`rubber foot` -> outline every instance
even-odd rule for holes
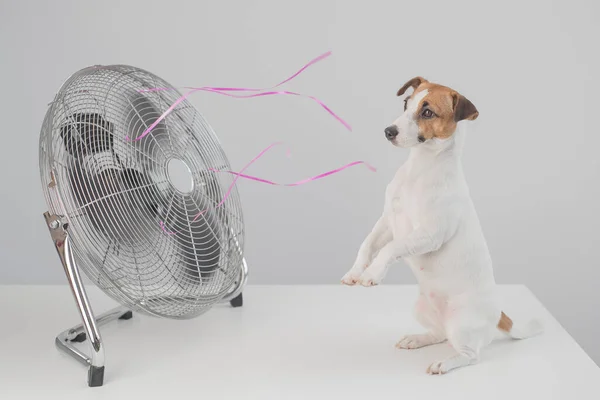
[[[133,315],[132,311],[127,311],[118,318],[120,320],[128,320],[132,318],[133,316]]]
[[[85,332],[80,332],[76,337],[69,341],[72,342],[80,343],[84,342],[87,338],[87,336]]]
[[[104,373],[104,366],[100,367],[90,366],[88,372],[88,383],[89,387],[98,387],[103,385]]]
[[[241,292],[239,295],[232,299],[230,301],[231,306],[235,308],[240,307],[243,305],[243,296]]]

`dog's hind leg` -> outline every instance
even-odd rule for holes
[[[495,311],[491,309],[487,310],[483,310],[477,306],[469,306],[459,310],[450,308],[445,324],[448,341],[457,352],[458,354],[446,359],[432,363],[426,371],[430,374],[444,374],[454,369],[470,365],[475,364],[479,361],[480,351],[493,340],[496,329],[494,318]]]
[[[479,349],[466,345],[457,349],[458,354],[441,361],[437,361],[431,364],[427,369],[427,373],[434,375],[444,374],[454,369],[474,364],[479,361]]]
[[[446,339],[444,329],[441,322],[441,319],[438,313],[432,306],[424,294],[421,293],[414,307],[414,318],[429,332],[425,333],[406,335],[400,338],[395,347],[399,349],[415,349],[444,342]]]

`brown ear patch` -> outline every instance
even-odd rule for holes
[[[474,120],[478,117],[479,113],[473,103],[463,96],[455,92],[453,95],[454,119],[457,122],[464,120]]]
[[[417,89],[421,84],[428,82],[427,80],[421,77],[417,77],[413,78],[407,82],[398,90],[397,95],[398,96],[400,96],[404,94],[409,87],[413,87],[413,90]]]

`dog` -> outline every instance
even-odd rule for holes
[[[517,325],[503,312],[499,303],[490,254],[470,195],[461,164],[461,155],[465,138],[464,123],[475,119],[480,115],[473,103],[455,90],[429,81],[420,76],[407,81],[396,93],[401,97],[410,87],[414,91],[404,99],[404,112],[384,131],[386,139],[394,146],[411,149],[409,158],[400,168],[387,188],[383,213],[360,247],[354,265],[341,280],[344,285],[374,286],[382,281],[390,263],[399,259],[405,259],[418,281],[420,292],[414,311],[415,317],[428,332],[403,336],[395,346],[400,349],[415,349],[447,341],[458,353],[447,359],[432,363],[426,371],[430,374],[443,374],[454,369],[477,363],[482,349],[490,343],[499,330],[518,340],[542,332],[541,324],[535,320],[522,326]]]

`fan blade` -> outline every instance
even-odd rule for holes
[[[112,151],[113,147],[113,124],[107,121],[99,113],[77,113],[70,116],[60,130],[60,136],[64,143],[68,153],[77,158],[105,151]]]
[[[184,272],[188,281],[201,284],[209,282],[219,267],[221,255],[221,228],[213,213],[206,213],[195,221],[193,219],[198,211],[196,206],[205,207],[209,205],[204,202],[199,202],[187,197],[182,197],[180,202],[174,202],[168,220],[164,223],[177,232],[174,236],[179,246]]]

